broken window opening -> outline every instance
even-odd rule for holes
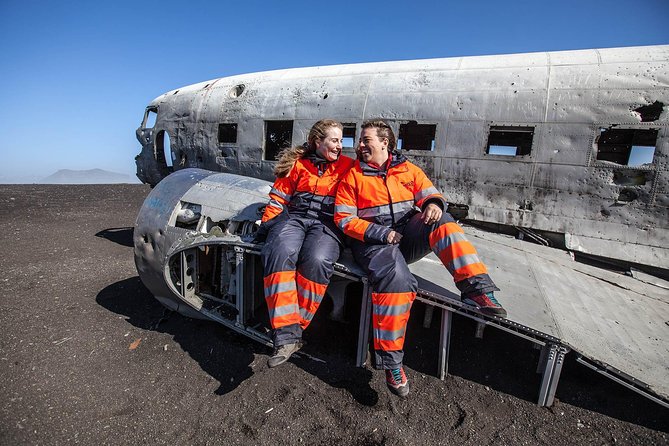
[[[264,160],[275,161],[279,153],[282,149],[290,147],[292,143],[293,121],[265,121],[265,141]]]
[[[511,156],[513,157],[530,155],[531,151],[534,132],[534,127],[493,126],[491,126],[486,149],[486,154],[492,155]]]
[[[218,142],[223,143],[236,144],[237,140],[237,123],[221,123],[218,127]]]
[[[146,112],[145,113],[143,121],[142,126],[145,129],[149,129],[154,127],[156,123],[157,117],[157,108],[147,108]]]
[[[191,230],[196,230],[198,225],[201,218],[201,205],[187,202],[181,202],[181,208],[176,214],[176,219],[173,226]]]
[[[652,164],[654,157],[656,143],[658,133],[658,129],[624,129],[612,128],[606,129],[602,128],[596,142],[597,150],[596,160],[601,161],[607,161],[622,165],[634,166],[638,166],[646,164]]]
[[[155,157],[158,162],[167,168],[170,172],[173,171],[173,164],[175,156],[171,149],[170,139],[169,135],[165,130],[161,130],[156,136],[155,145]]]
[[[343,130],[342,147],[345,149],[353,149],[355,145],[356,131],[356,123],[343,123]]]
[[[663,110],[664,104],[656,100],[654,103],[634,109],[639,115],[641,122],[652,122],[658,120]]]
[[[636,186],[645,185],[649,180],[649,171],[644,171],[628,169],[623,169],[619,170],[613,170],[613,184],[617,185],[626,186]]]
[[[436,124],[417,124],[414,120],[408,123],[400,125],[399,134],[397,144],[398,149],[403,150],[420,150],[433,151],[435,147]]]
[[[617,200],[617,203],[630,203],[636,200],[639,196],[637,192],[632,189],[626,188],[621,191]]]

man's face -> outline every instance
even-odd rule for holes
[[[388,138],[379,138],[377,134],[377,129],[373,127],[362,129],[359,141],[358,153],[362,161],[366,163],[373,163],[380,166],[386,162],[388,158]]]

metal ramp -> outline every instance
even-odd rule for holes
[[[508,319],[485,316],[473,311],[459,301],[459,293],[436,257],[431,255],[410,266],[419,283],[420,291],[418,299],[442,309],[446,327],[442,327],[442,353],[447,359],[450,313],[455,312],[522,337],[543,346],[539,369],[543,374],[539,398],[539,405],[552,405],[564,357],[571,349],[577,356],[577,361],[664,406],[669,408],[669,288],[658,279],[652,284],[627,276],[574,261],[568,252],[520,241],[508,236],[480,231],[469,227],[465,230],[490,270],[491,275],[501,290],[495,294],[508,311]]]
[[[417,299],[428,305],[428,309],[439,308],[442,312],[437,375],[442,379],[447,375],[452,315],[456,313],[477,321],[479,335],[485,326],[490,325],[530,341],[541,347],[542,351],[537,370],[542,376],[538,400],[540,406],[550,406],[553,402],[565,355],[572,350],[579,362],[668,408],[669,406],[669,292],[667,288],[573,261],[569,253],[517,240],[511,237],[467,228],[466,232],[489,267],[491,275],[501,290],[495,294],[509,312],[508,318],[486,316],[461,302],[457,289],[438,259],[432,254],[409,266],[420,284]],[[271,340],[255,327],[247,326],[247,313],[259,290],[254,289],[252,278],[257,274],[248,258],[259,254],[259,246],[244,242],[237,237],[213,237],[198,243],[188,243],[191,249],[204,245],[228,245],[234,249],[236,258],[237,315],[232,319],[224,317],[214,308],[199,308],[201,313],[235,330],[270,346]],[[371,290],[363,273],[353,260],[350,252],[346,251],[335,267],[335,275],[349,280],[362,282],[364,297],[360,316],[356,365],[362,367],[368,354],[371,317]],[[183,268],[193,267],[184,261]]]

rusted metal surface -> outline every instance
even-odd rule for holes
[[[410,122],[437,125],[433,150],[408,150],[405,154],[425,169],[450,202],[469,207],[468,219],[562,234],[567,249],[669,269],[669,197],[669,115],[664,104],[669,104],[669,46],[643,47],[424,60],[317,67],[263,72],[227,77],[179,88],[156,98],[147,108],[158,114],[154,127],[146,129],[147,118],[136,132],[143,147],[137,158],[137,177],[153,186],[171,171],[191,167],[272,180],[273,161],[264,159],[266,121],[292,121],[292,143],[302,143],[314,121],[326,117],[358,125],[370,117],[387,118],[398,134],[400,125]],[[656,129],[657,137],[653,161],[638,166],[622,165],[597,159],[597,141],[602,129]],[[530,155],[508,156],[486,153],[489,131],[494,126],[534,128]],[[613,178],[622,170],[645,174],[645,181],[630,185],[619,185]],[[235,143],[218,141],[219,124],[236,124],[237,133]],[[168,134],[170,146],[165,156],[164,133]]]

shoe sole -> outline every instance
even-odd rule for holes
[[[407,382],[407,385],[397,388],[392,387],[388,384],[387,386],[390,392],[402,398],[405,398],[409,393],[409,386]]]

